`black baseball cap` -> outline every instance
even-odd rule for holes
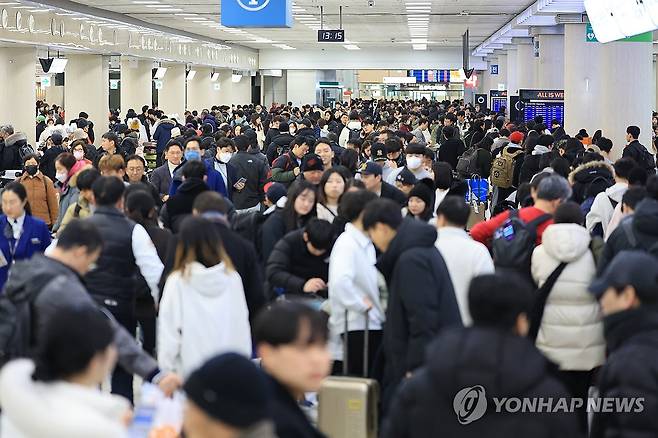
[[[602,276],[595,280],[589,287],[589,291],[599,300],[609,287],[622,288],[633,285],[640,302],[658,302],[658,263],[655,257],[647,253],[640,251],[623,251],[618,253],[606,269]]]
[[[320,170],[324,170],[324,166],[320,157],[316,154],[312,153],[308,153],[303,157],[302,162],[300,167],[302,172]]]
[[[405,166],[400,173],[396,176],[396,181],[400,182],[405,185],[415,185],[418,181],[414,174],[407,168]]]
[[[373,175],[377,176],[377,175],[381,176],[383,174],[382,167],[376,163],[371,161],[370,161],[366,163],[365,168],[364,168],[359,172],[363,175]]]
[[[376,143],[371,146],[371,157],[373,161],[383,161],[387,160],[387,150],[386,146],[382,143]]]

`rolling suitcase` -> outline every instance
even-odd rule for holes
[[[328,377],[323,383],[318,396],[319,401],[318,428],[330,438],[378,438],[378,421],[379,387],[377,380],[364,378],[341,376],[343,377]],[[365,312],[366,321],[364,335],[364,348],[363,375],[368,376],[369,313]],[[347,375],[348,365],[348,315],[346,310],[345,315],[343,373]]]

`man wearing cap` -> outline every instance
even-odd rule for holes
[[[599,373],[599,383],[600,399],[615,398],[617,405],[621,401],[635,400],[629,412],[618,408],[594,413],[590,437],[597,438],[608,436],[658,436],[658,417],[656,413],[658,406],[658,364],[658,261],[654,256],[638,251],[623,251],[616,256],[600,278],[593,282],[589,290],[599,300],[604,316],[604,332],[610,357]]]
[[[187,395],[184,414],[184,432],[188,438],[198,438],[237,437],[244,438],[275,438],[274,425],[270,419],[272,395],[267,380],[261,371],[247,359],[235,353],[227,353],[211,359],[191,374],[183,387]]]
[[[406,163],[405,167],[393,170],[385,180],[390,184],[395,184],[397,176],[404,168],[406,168],[413,173],[417,180],[428,178],[432,179],[432,175],[423,167],[423,161],[425,156],[426,146],[419,144],[413,143],[406,146]]]
[[[407,197],[409,194],[414,187],[418,181],[414,175],[410,170],[405,167],[396,177],[395,183],[395,187],[402,191]]]
[[[62,145],[63,140],[62,135],[58,132],[54,132],[50,138],[52,144],[48,147],[48,142],[46,143],[48,148],[43,154],[43,156],[40,161],[40,171],[54,182],[55,180],[55,161],[58,156],[66,151]]]
[[[362,181],[368,190],[383,198],[388,198],[398,203],[402,207],[407,204],[407,199],[404,193],[392,185],[382,180],[382,168],[378,163],[370,161],[372,162],[367,162],[365,168],[360,171]]]
[[[320,183],[324,169],[323,161],[322,161],[321,157],[314,153],[309,153],[304,156],[300,167],[301,169],[301,175],[297,178],[306,180],[317,187]]]

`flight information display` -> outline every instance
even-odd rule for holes
[[[542,116],[545,125],[550,126],[551,120],[558,119],[563,126],[564,122],[564,90],[519,90],[519,91],[519,109],[522,114],[522,117],[525,122],[532,120],[537,116]]]
[[[450,83],[450,70],[408,70],[408,77],[416,77],[416,83]]]
[[[490,90],[490,95],[491,107],[492,111],[496,113],[500,112],[502,106],[507,107],[507,101],[508,93],[506,90],[502,91],[498,90]]]

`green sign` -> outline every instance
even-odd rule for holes
[[[327,81],[319,81],[319,87],[340,87],[340,83],[339,82]]]
[[[651,32],[644,33],[622,39],[617,41],[624,42],[653,42],[653,33]],[[586,24],[586,42],[591,43],[598,43],[598,39],[597,39],[591,24]]]

